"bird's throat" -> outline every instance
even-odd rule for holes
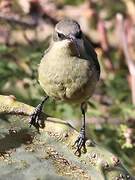
[[[73,56],[78,56],[78,52],[77,52],[75,44],[71,41],[69,40],[63,40],[65,41],[61,41],[53,43],[52,49],[56,55],[57,56],[58,55]]]

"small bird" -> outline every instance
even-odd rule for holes
[[[47,95],[43,100],[36,108],[31,116],[30,125],[38,125],[39,116],[43,106],[44,102],[50,97],[56,100],[61,100],[67,103],[81,103],[82,119],[82,127],[79,135],[73,145],[74,146],[76,145],[75,155],[78,151],[79,155],[83,146],[85,148],[86,135],[85,132],[85,114],[88,100],[92,95],[94,91],[100,75],[100,66],[98,62],[97,55],[92,46],[85,36],[82,32],[79,24],[75,20],[69,19],[64,19],[57,23],[54,30],[49,48],[45,52],[38,69],[39,81],[40,85],[44,90]]]

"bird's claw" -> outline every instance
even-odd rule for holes
[[[72,147],[76,145],[77,144],[76,150],[75,150],[74,154],[80,156],[81,154],[81,150],[83,146],[84,152],[86,152],[85,141],[86,143],[85,132],[82,128],[79,135],[73,144]]]
[[[39,122],[38,124],[40,113],[41,112],[37,109],[36,108],[32,114],[31,115],[29,123],[31,128],[32,124],[34,126],[38,128],[39,128]]]

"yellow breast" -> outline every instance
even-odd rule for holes
[[[94,90],[96,85],[95,81],[97,81],[94,77],[94,70],[91,65],[91,61],[79,58],[74,54],[76,53],[75,49],[67,47],[67,44],[60,44],[60,41],[59,44],[55,44],[51,49],[43,58],[39,66],[39,81],[41,85],[48,96],[58,99],[63,100],[70,103],[80,103],[88,99],[92,94]]]

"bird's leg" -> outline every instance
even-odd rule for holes
[[[85,141],[86,143],[85,129],[85,108],[83,103],[81,104],[82,116],[82,127],[80,131],[79,135],[76,140],[73,144],[72,146],[75,146],[77,143],[76,151],[75,149],[75,154],[77,154],[77,152],[80,157],[81,153],[82,146],[86,152]]]
[[[45,102],[49,97],[50,96],[46,96],[41,102],[35,109],[31,115],[29,123],[30,123],[30,126],[33,125],[37,127],[39,127],[39,122],[38,124],[39,117],[41,113],[43,105]]]

